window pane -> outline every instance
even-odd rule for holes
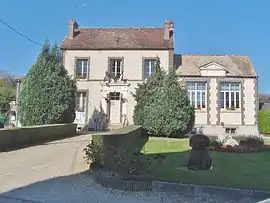
[[[221,92],[220,95],[220,108],[224,108],[224,98],[225,100],[224,96],[224,92]]]
[[[77,92],[76,95],[76,110],[80,112],[84,112],[86,109],[86,92]]]
[[[238,83],[231,83],[231,91],[239,91],[240,89],[240,84]]]
[[[192,106],[195,106],[195,92],[191,92],[191,100]]]
[[[235,100],[234,96],[234,92],[231,92],[231,107],[234,108],[235,108],[234,102]]]
[[[202,92],[202,108],[205,108],[205,92]]]
[[[187,90],[195,90],[195,82],[187,82]]]
[[[201,100],[200,95],[201,97],[201,92],[197,92],[197,107],[195,107],[200,109],[201,107]]]
[[[206,83],[204,82],[198,82],[197,85],[197,90],[205,90],[206,86]]]
[[[144,78],[148,78],[150,76],[149,71],[149,60],[144,60]]]
[[[116,74],[116,61],[115,60],[111,60],[110,72],[114,77]]]
[[[121,72],[121,60],[116,60],[116,64],[117,70],[116,69],[117,74],[120,74]]]
[[[155,72],[156,70],[157,61],[156,60],[152,60],[151,63],[151,74]]]
[[[226,92],[225,95],[226,95],[225,100],[226,109],[227,108],[229,108],[229,92]]]
[[[191,92],[187,92],[190,103],[191,105]]]
[[[239,96],[239,92],[236,92],[236,108],[239,109],[240,107],[240,101],[239,98],[240,100]]]
[[[120,74],[121,70],[120,72],[120,66],[117,66],[117,74]]]
[[[221,91],[228,91],[229,89],[229,83],[223,83],[219,84],[221,85]]]

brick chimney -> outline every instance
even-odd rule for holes
[[[69,39],[73,39],[74,38],[76,33],[76,29],[78,28],[78,24],[77,24],[76,20],[70,20],[69,22],[69,26],[68,37]]]
[[[164,39],[167,40],[173,39],[174,31],[174,25],[173,21],[166,19],[164,26]]]

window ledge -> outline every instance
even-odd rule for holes
[[[80,79],[78,78],[75,80],[80,81],[88,81],[89,79],[88,78],[84,79]]]
[[[239,109],[235,110],[231,110],[221,109],[220,112],[223,113],[241,113],[241,110]]]
[[[221,127],[224,128],[233,128],[238,129],[240,127],[237,125],[233,125],[223,124],[225,125]]]
[[[202,110],[198,109],[195,109],[195,112],[198,113],[207,113],[207,110],[205,109],[200,109]]]

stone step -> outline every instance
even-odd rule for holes
[[[119,129],[119,128],[123,127],[123,124],[119,123],[115,123],[113,124],[109,124],[108,129],[111,130]]]

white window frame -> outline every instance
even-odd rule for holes
[[[115,77],[118,75],[116,74],[121,74],[123,70],[123,59],[119,58],[120,59],[115,58],[115,59],[113,58],[111,59],[110,60],[109,73],[114,75],[111,75]],[[120,68],[120,72],[117,72],[118,64]],[[114,67],[113,68],[113,63],[115,62]],[[112,67],[114,70],[112,73]]]
[[[76,78],[80,80],[86,80],[88,79],[89,65],[89,59],[85,58],[77,58],[76,61]],[[80,62],[83,64],[81,64],[81,68],[82,68],[80,72],[78,72],[78,67]],[[79,75],[83,74],[85,73],[86,73],[86,74],[85,78],[82,78],[77,75],[81,74]],[[86,72],[85,70],[86,68]]]
[[[86,112],[87,105],[86,101],[87,103],[87,92],[85,91],[77,91],[76,94],[76,112]],[[79,99],[79,108],[77,108],[78,106],[77,102]],[[78,98],[78,94],[80,95]]]
[[[223,94],[224,99],[223,104],[224,107],[222,108],[220,105],[220,109],[227,111],[228,110],[240,110],[241,108],[241,83],[239,82],[220,82],[220,96],[219,94],[220,104],[221,102],[221,95]],[[236,94],[239,93],[239,106],[237,109],[236,104]],[[231,86],[233,85],[231,84],[238,84],[238,90],[232,90]],[[226,93],[230,94],[229,95],[229,105],[227,108],[226,104],[227,102],[226,97]],[[235,99],[234,100],[234,104],[232,107],[231,102],[231,94],[233,93]],[[228,84],[229,88],[228,90],[222,90],[222,86],[226,84]]]
[[[190,102],[190,105],[193,105],[192,97],[192,93],[195,93],[195,98],[194,105],[195,110],[205,110],[207,107],[207,82],[205,81],[188,81],[186,82],[187,88],[187,90]],[[198,87],[198,83],[203,83],[205,88],[203,89],[205,90],[199,90]],[[193,90],[189,90],[188,88],[188,84],[194,84],[194,88],[195,87]],[[204,105],[205,105],[203,108],[203,92],[204,94]],[[198,99],[198,93],[200,93],[200,98],[198,102]],[[198,108],[198,105],[200,105],[200,108]]]
[[[144,79],[146,79],[153,74],[154,70],[153,70],[155,65],[157,64],[157,59],[146,59],[148,58],[144,59],[144,61],[143,65],[144,65],[143,69],[143,73]],[[148,72],[148,76],[145,75],[146,63],[148,63],[149,70]]]

